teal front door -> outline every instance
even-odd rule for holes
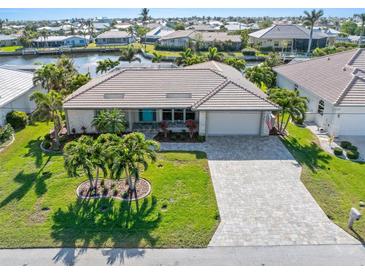
[[[139,111],[139,117],[141,122],[151,122],[156,121],[156,113],[155,109],[143,109]]]

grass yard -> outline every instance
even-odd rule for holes
[[[301,178],[306,187],[327,215],[332,221],[357,238],[362,242],[365,237],[365,217],[355,223],[353,231],[347,228],[347,224],[350,208],[355,207],[359,210],[359,201],[365,201],[365,164],[340,159],[325,152],[320,148],[318,139],[307,129],[298,127],[290,123],[288,130],[290,135],[283,142],[291,152],[298,162],[302,163],[303,169]]]
[[[5,52],[14,52],[19,49],[24,48],[21,46],[7,46],[3,47],[0,47],[0,51]]]
[[[109,199],[89,200],[78,200],[75,193],[76,187],[87,178],[69,178],[64,170],[62,155],[42,153],[39,147],[41,139],[50,130],[50,125],[41,122],[37,125],[29,126],[16,134],[16,141],[9,147],[0,153],[0,248],[73,246],[84,247],[203,247],[208,244],[218,224],[219,215],[214,192],[209,173],[206,155],[201,152],[162,152],[158,154],[158,161],[141,175],[152,183],[152,194],[147,198],[140,201],[140,208],[137,213],[134,202],[130,208],[127,202]]]

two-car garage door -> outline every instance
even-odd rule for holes
[[[208,136],[233,135],[260,135],[260,130],[261,112],[259,111],[207,111],[206,132]]]

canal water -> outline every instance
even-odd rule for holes
[[[80,53],[67,55],[73,59],[76,69],[81,73],[85,73],[89,72],[93,78],[96,76],[97,61],[102,60],[109,58],[114,61],[119,59],[120,54],[117,52],[113,53]],[[19,67],[26,66],[40,65],[50,63],[55,63],[59,57],[59,55],[27,55],[23,56],[0,56],[0,66],[4,65],[12,67],[21,66]],[[152,64],[151,60],[145,58],[139,55],[139,57],[141,60],[141,64]],[[250,67],[258,64],[261,62],[246,62],[246,67]],[[123,66],[129,66],[129,63],[124,61],[120,63]],[[139,63],[137,60],[132,63]]]

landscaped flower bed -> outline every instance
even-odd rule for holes
[[[199,136],[197,133],[192,136],[192,139],[190,136],[188,132],[169,132],[166,136],[163,132],[159,132],[154,138],[156,141],[163,142],[177,142],[190,143],[203,142],[205,141],[205,137],[203,136]]]
[[[113,198],[125,200],[135,200],[135,197],[130,197],[128,189],[129,189],[128,183],[127,183],[126,179],[116,181],[108,179],[103,179],[98,182],[97,186],[96,191],[94,190],[90,191],[90,185],[88,181],[83,182],[77,189],[76,193],[78,197],[86,199],[91,198]],[[149,182],[145,179],[141,178],[136,185],[137,199],[142,199],[149,195],[151,191],[151,186]]]

